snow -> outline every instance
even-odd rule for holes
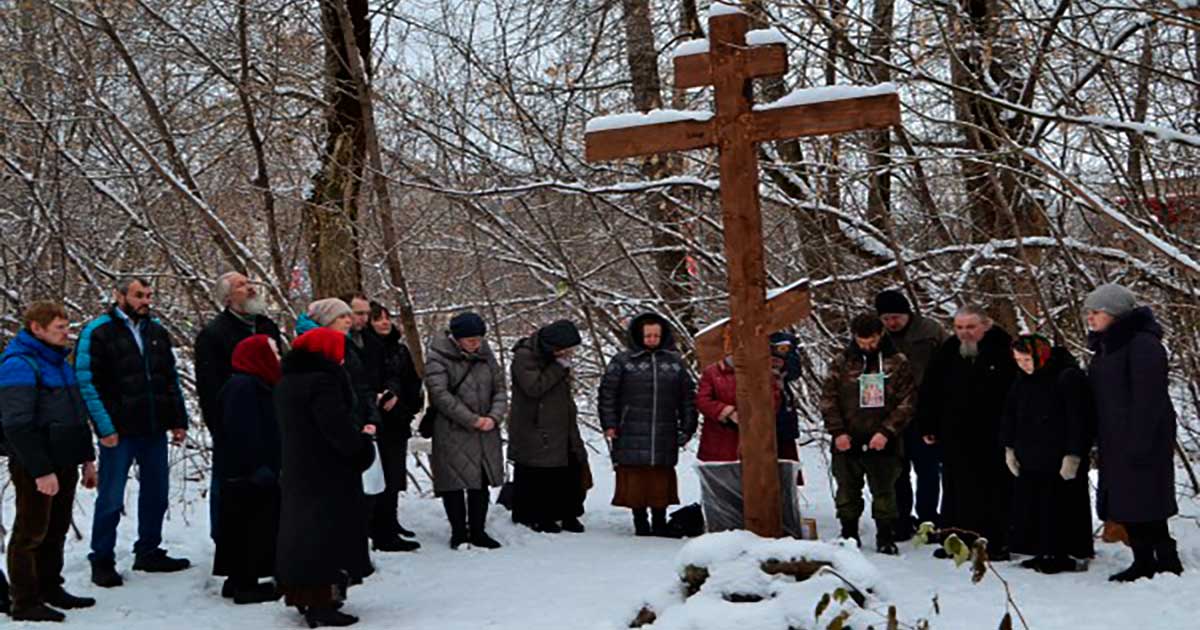
[[[675,47],[671,54],[672,58],[680,57],[698,54],[705,54],[709,52],[709,41],[706,39],[694,39],[681,42]]]
[[[866,602],[875,628],[883,628],[879,614],[895,604],[904,628],[926,617],[934,630],[996,628],[1006,608],[1004,586],[994,574],[972,585],[969,566],[932,559],[930,549],[902,542],[900,557],[881,556],[873,551],[874,526],[869,517],[862,518],[862,535],[868,546],[861,552],[834,544],[796,541],[764,541],[740,531],[688,541],[633,537],[629,511],[610,506],[614,477],[605,457],[593,453],[591,460],[596,486],[587,497],[586,534],[543,535],[512,525],[507,512],[493,505],[488,529],[506,547],[496,551],[452,551],[447,547],[448,529],[439,499],[410,492],[402,500],[401,521],[416,532],[424,547],[415,554],[373,554],[378,572],[350,592],[346,611],[361,616],[363,629],[516,630],[615,630],[623,628],[645,604],[663,613],[650,630],[786,629],[783,619],[799,628],[824,628],[839,608],[834,603],[815,626],[812,617],[819,598],[842,584],[831,576],[818,576],[798,585],[782,578],[766,579],[751,572],[746,561],[795,553],[832,559],[840,575],[875,594]],[[69,627],[84,630],[159,630],[185,623],[205,629],[301,628],[300,616],[280,603],[238,607],[219,597],[220,581],[210,576],[212,544],[208,537],[206,482],[181,481],[200,472],[177,464],[170,513],[164,532],[165,548],[192,559],[195,568],[177,574],[153,575],[129,571],[131,546],[136,533],[136,480],[130,480],[126,515],[119,530],[118,566],[127,580],[122,588],[103,590],[90,585],[86,553],[95,491],[80,490],[75,521],[85,538],[68,537],[65,568],[67,590],[99,599],[96,608],[69,612]],[[1200,592],[1200,502],[1183,498],[1180,507],[1185,516],[1171,521],[1187,571],[1180,577],[1165,575],[1127,585],[1110,584],[1106,577],[1131,562],[1131,552],[1121,545],[1100,543],[1089,572],[1046,577],[1004,562],[995,565],[1032,628],[1157,629],[1195,627],[1194,593]],[[829,541],[838,532],[824,449],[819,444],[802,450],[809,485],[802,489],[801,510],[819,522],[819,531]],[[677,575],[682,562],[708,564],[713,582],[685,604]],[[685,504],[699,500],[692,453],[684,452],[678,469],[680,497]],[[726,602],[717,593],[752,588],[774,596],[770,601],[751,604]],[[11,527],[13,494],[6,491],[3,518]],[[38,625],[10,623],[5,628],[32,630]],[[938,597],[939,615],[931,609],[934,596]]]
[[[889,82],[871,86],[835,85],[798,89],[773,102],[757,105],[753,109],[761,111],[824,102],[850,99],[896,93],[897,89],[895,84]]]
[[[705,122],[712,119],[714,113],[705,111],[661,109],[656,109],[646,113],[624,113],[593,118],[586,123],[585,132],[590,133],[658,124],[687,121]]]
[[[737,4],[730,0],[714,0],[711,4],[709,10],[709,19],[719,16],[744,13]]]
[[[746,41],[748,46],[757,46],[779,44],[785,44],[786,40],[782,32],[775,28],[768,28],[764,29],[759,29],[751,30],[746,33]]]

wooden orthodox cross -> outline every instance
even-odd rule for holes
[[[786,50],[775,31],[749,31],[749,16],[734,8],[714,3],[710,13],[708,49],[703,40],[684,44],[696,52],[674,56],[676,87],[714,86],[715,113],[688,111],[660,111],[595,119],[587,124],[586,159],[593,162],[675,151],[717,147],[719,155],[720,191],[726,260],[741,447],[745,528],[763,537],[778,537],[783,533],[768,336],[795,317],[798,300],[807,314],[807,292],[800,286],[777,297],[769,308],[767,301],[756,143],[864,129],[886,128],[899,123],[899,99],[891,85],[869,88],[831,87],[797,91],[776,102],[757,106],[753,104],[752,78],[785,74],[788,66]],[[709,347],[722,330],[713,327],[703,345]]]

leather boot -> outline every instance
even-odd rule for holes
[[[1109,581],[1126,583],[1135,581],[1142,578],[1152,578],[1156,572],[1156,565],[1153,548],[1140,543],[1133,547],[1134,559],[1133,564],[1128,568],[1109,577]]]
[[[1168,572],[1177,575],[1181,575],[1183,571],[1182,564],[1178,554],[1176,541],[1169,538],[1160,542],[1155,546],[1154,550],[1156,558],[1156,567],[1158,572]]]
[[[876,541],[876,549],[878,553],[886,555],[898,555],[898,549],[894,539],[893,528],[893,522],[889,521],[877,520],[876,523],[877,530]]]
[[[467,510],[463,491],[443,493],[443,503],[451,529],[450,548],[456,549],[469,542],[469,535],[467,527]]]
[[[652,531],[647,510],[646,508],[632,508],[635,531],[635,536],[650,536]]]
[[[853,539],[861,548],[861,539],[859,534],[858,523],[857,519],[840,519],[841,529],[840,537],[844,539]]]

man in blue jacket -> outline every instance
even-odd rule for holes
[[[115,568],[116,533],[124,505],[124,495],[130,467],[136,461],[139,467],[138,538],[134,546],[134,571],[171,572],[187,569],[191,564],[185,559],[170,558],[161,547],[163,521],[168,505],[169,476],[166,434],[169,430],[176,445],[184,443],[188,422],[169,333],[150,313],[152,294],[149,281],[141,278],[121,279],[115,293],[116,304],[107,312],[89,323],[80,336],[75,364],[79,385],[99,439],[99,488],[94,513],[90,559],[93,583],[103,587],[118,587],[124,582]]]
[[[11,576],[11,614],[14,620],[63,622],[65,615],[55,608],[70,609],[94,606],[95,599],[72,596],[62,587],[63,549],[70,522],[77,480],[86,488],[96,487],[96,473],[87,417],[73,370],[67,361],[69,320],[61,303],[36,302],[24,313],[25,326],[8,345],[0,359],[0,421],[9,458],[10,477],[16,493],[16,515],[7,560]]]

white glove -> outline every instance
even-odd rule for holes
[[[1067,455],[1063,457],[1060,474],[1063,480],[1068,481],[1073,480],[1077,475],[1081,460],[1080,456]]]
[[[1015,454],[1014,448],[1005,448],[1005,460],[1008,467],[1014,477],[1019,477],[1020,465]]]

